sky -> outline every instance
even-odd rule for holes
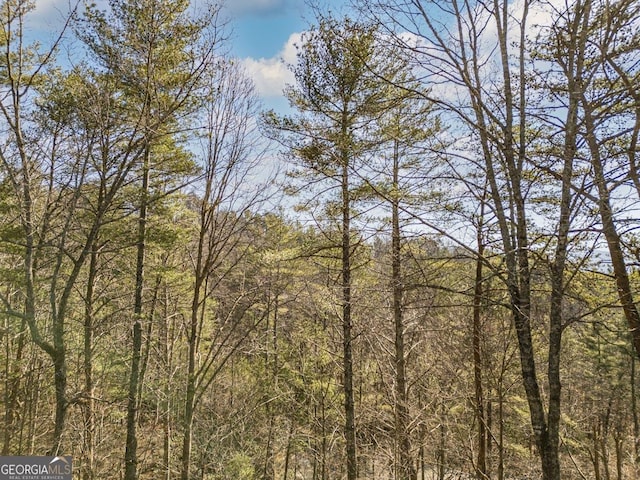
[[[313,14],[304,0],[227,0],[224,13],[229,17],[231,36],[230,43],[231,53],[243,63],[266,107],[280,110],[285,108],[287,102],[282,96],[282,90],[285,85],[293,82],[293,77],[287,66],[295,62],[296,54],[295,44],[299,42],[301,35],[313,20]],[[335,12],[339,12],[348,5],[348,0],[325,0],[321,8],[328,8]]]
[[[286,101],[282,96],[282,90],[285,85],[293,82],[293,77],[286,65],[295,63],[296,54],[295,43],[299,41],[301,34],[313,20],[313,13],[307,4],[307,0],[223,0],[223,18],[228,20],[228,28],[230,35],[229,45],[232,55],[244,64],[248,74],[253,79],[258,93],[265,103],[265,107],[280,110],[286,107]],[[34,36],[46,44],[58,31],[73,0],[35,0],[36,10],[31,14],[30,25]],[[322,9],[330,9],[337,14],[349,4],[349,0],[316,0]],[[208,0],[194,0],[202,3]]]
[[[293,83],[293,76],[287,65],[295,64],[296,52],[295,44],[299,42],[302,34],[315,19],[307,0],[224,0],[223,18],[228,19],[228,27],[230,35],[229,45],[231,52],[244,66],[249,76],[253,79],[257,92],[263,101],[265,108],[281,112],[287,109],[287,102],[282,95],[282,90],[287,83]],[[36,11],[33,25],[36,29],[53,34],[57,32],[70,2],[75,0],[36,0]],[[336,14],[347,12],[351,0],[315,0],[323,11],[330,10]],[[512,1],[515,9],[521,0]],[[213,0],[191,0],[195,2],[205,2]],[[101,3],[107,0],[96,0]]]

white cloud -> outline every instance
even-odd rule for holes
[[[282,95],[282,91],[286,85],[294,82],[294,76],[288,67],[296,62],[296,49],[295,45],[299,43],[303,33],[294,33],[289,36],[287,41],[279,53],[273,57],[256,59],[252,58],[247,58],[242,61],[247,72],[253,80],[259,95],[263,97],[276,97]]]
[[[525,33],[531,39],[533,39],[546,28],[549,27],[566,8],[566,0],[548,0],[541,2],[527,2],[527,12]],[[508,33],[508,44],[515,45],[519,44],[520,30],[519,26],[524,14],[525,0],[514,0],[509,3],[509,16],[511,21]],[[487,48],[492,50],[498,39],[497,26],[494,19],[490,19],[482,33],[481,40]],[[479,21],[485,21],[490,16],[490,12],[483,8],[479,14]]]

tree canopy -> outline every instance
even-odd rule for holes
[[[289,109],[265,112],[249,75],[228,52],[229,37],[218,4],[203,8],[182,0],[113,0],[72,11],[63,32],[50,45],[30,44],[25,33],[34,4],[19,0],[3,2],[0,14],[0,341],[1,455],[72,455],[77,478],[174,479],[479,479],[541,478],[545,480],[635,478],[640,472],[638,261],[638,138],[640,130],[640,4],[637,0],[552,2],[356,0],[343,18],[315,8],[316,15],[298,44],[292,84],[284,90]],[[77,62],[58,61],[59,49],[71,38],[84,50]]]

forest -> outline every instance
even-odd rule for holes
[[[266,111],[243,64],[229,54],[229,25],[219,5],[192,4],[187,0],[120,0],[72,6],[59,32],[45,41],[29,36],[31,0],[2,0],[0,42],[0,455],[71,455],[76,479],[327,480],[616,480],[640,478],[640,416],[638,402],[640,219],[640,0],[356,0],[340,16],[315,4],[314,18],[298,43],[287,112]]]

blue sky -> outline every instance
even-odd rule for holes
[[[229,23],[231,54],[243,62],[249,75],[253,78],[258,92],[268,108],[280,108],[287,104],[281,96],[282,89],[287,82],[292,83],[293,79],[285,64],[295,62],[295,44],[299,39],[301,34],[313,20],[313,15],[305,0],[224,0],[223,12]],[[30,21],[31,33],[46,43],[58,30],[72,0],[35,0],[36,10],[31,15]],[[339,12],[349,4],[349,0],[319,0],[321,8]],[[201,3],[209,0],[192,0]]]
[[[226,0],[225,8],[232,21],[232,25],[235,31],[234,50],[239,56],[250,56],[256,58],[267,58],[279,52],[287,41],[291,33],[302,31],[314,17],[305,0]],[[348,4],[349,0],[323,0],[318,2],[321,8],[330,8],[336,12]]]
[[[282,96],[282,88],[295,80],[286,64],[293,64],[297,58],[295,45],[300,39],[301,34],[314,20],[314,14],[308,6],[306,0],[221,0],[225,3],[223,14],[229,20],[230,45],[231,53],[242,62],[248,74],[252,78],[265,107],[282,111],[287,109],[287,102]],[[77,0],[35,0],[36,10],[31,17],[32,34],[46,44],[59,28],[70,4]],[[323,11],[329,10],[338,15],[348,10],[351,0],[311,0],[319,4]],[[548,15],[544,15],[535,22],[542,24],[548,23]],[[521,0],[513,0],[512,4],[514,9],[520,8]],[[216,0],[191,0],[197,3],[203,3]],[[551,4],[563,0],[551,0]],[[101,3],[108,0],[96,0]],[[530,18],[535,17],[530,11]]]
[[[243,62],[248,73],[253,79],[259,94],[264,100],[266,107],[280,109],[287,104],[281,96],[282,87],[294,80],[286,65],[295,62],[295,43],[299,41],[301,34],[313,20],[313,14],[304,0],[227,0],[226,13],[230,20],[232,54]],[[338,12],[348,4],[350,0],[324,0],[321,6]]]
[[[292,33],[305,29],[306,23],[303,18],[307,12],[303,1],[283,0],[230,0],[226,9],[231,21],[231,27],[233,31],[232,43],[234,54],[240,57],[269,58],[280,52]]]

